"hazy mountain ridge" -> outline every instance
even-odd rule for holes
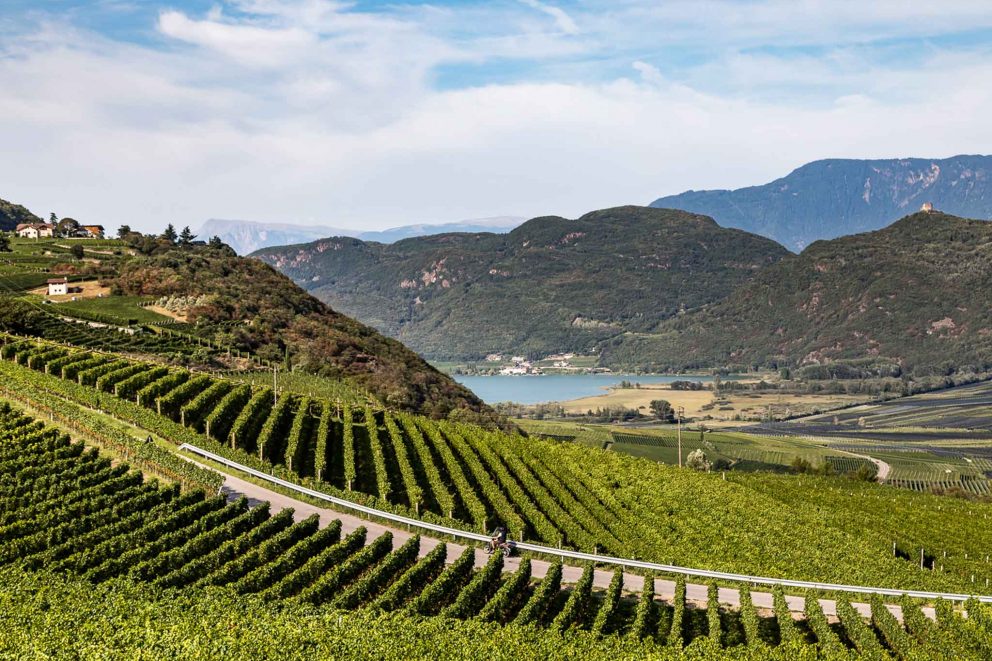
[[[311,242],[322,238],[346,236],[383,243],[391,243],[407,238],[453,232],[506,232],[524,222],[523,218],[508,216],[501,216],[437,224],[414,224],[376,231],[360,231],[326,226],[237,220],[211,219],[205,222],[198,232],[204,238],[218,236],[240,254],[248,254],[266,247],[292,245]]]
[[[660,198],[651,203],[651,207],[680,209],[711,216],[724,226],[738,228],[772,238],[793,250],[800,250],[814,241],[879,229],[898,218],[918,210],[925,201],[949,214],[985,220],[992,219],[992,156],[960,155],[944,159],[880,159],[874,160],[830,159],[811,162],[768,184],[732,190],[690,191]]]
[[[612,365],[638,366],[650,369],[687,369],[704,366],[803,366],[851,360],[890,365],[899,369],[944,373],[957,368],[992,368],[992,306],[987,295],[992,282],[992,223],[960,218],[936,212],[912,214],[881,230],[814,243],[801,254],[788,257],[762,271],[722,301],[662,323],[649,334],[624,336],[605,348],[602,361]]]
[[[459,233],[409,239],[388,245],[337,236],[306,245],[264,249],[253,255],[281,270],[325,302],[397,338],[432,359],[477,358],[492,352],[550,353],[564,350],[590,351],[601,341],[628,330],[647,330],[680,311],[717,300],[765,266],[787,256],[787,251],[772,241],[743,231],[719,227],[711,218],[685,212],[626,206],[593,212],[573,220],[557,217],[534,218],[507,234]]]

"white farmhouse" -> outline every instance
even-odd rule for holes
[[[68,295],[68,282],[67,278],[60,278],[58,279],[50,279],[47,281],[48,289],[48,295],[51,296]]]
[[[53,225],[46,223],[26,223],[17,225],[16,230],[17,235],[23,238],[29,238],[33,239],[44,238],[48,238],[52,237],[54,233],[54,229]]]

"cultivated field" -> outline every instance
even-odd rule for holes
[[[686,417],[698,420],[705,420],[707,424],[724,427],[746,424],[748,420],[773,419],[817,412],[849,405],[864,400],[862,395],[785,393],[776,391],[726,391],[718,394],[710,390],[674,390],[667,384],[647,384],[637,388],[612,388],[605,394],[563,402],[562,406],[567,413],[579,414],[598,409],[622,407],[637,409],[647,414],[652,400],[665,399],[674,407],[684,407]],[[636,382],[636,377],[631,377],[631,381]]]

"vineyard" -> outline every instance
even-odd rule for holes
[[[709,460],[723,469],[738,471],[790,471],[794,460],[802,459],[817,467],[827,466],[829,472],[835,474],[853,474],[866,470],[873,475],[876,469],[872,462],[862,457],[835,454],[834,449],[843,450],[847,448],[837,445],[825,448],[809,443],[800,443],[792,439],[714,432],[701,432],[697,430],[686,430],[683,434],[682,442],[683,458],[696,449],[704,450]],[[678,462],[678,443],[676,431],[653,431],[649,434],[638,434],[614,431],[610,432],[611,450],[673,464]]]
[[[513,538],[652,561],[740,573],[920,589],[978,591],[992,574],[986,555],[992,540],[987,525],[989,505],[915,494],[850,480],[758,474],[722,475],[687,472],[609,452],[489,431],[476,427],[286,393],[274,396],[270,389],[156,364],[131,361],[60,346],[10,338],[0,349],[0,373],[25,396],[38,399],[53,395],[101,411],[174,442],[201,446],[232,460],[327,493],[384,510],[479,532],[503,521]],[[907,554],[893,554],[893,546],[942,557],[941,562],[923,569]]]
[[[113,324],[123,323],[115,318],[104,318],[91,313],[83,319],[77,320],[64,319],[48,313],[38,322],[38,330],[48,340],[94,350],[138,353],[168,356],[190,356],[196,353],[211,350],[178,335],[165,335],[140,327],[134,329],[122,330]]]
[[[282,603],[291,610],[309,608],[386,613],[420,627],[433,617],[512,629],[535,628],[550,635],[556,632],[593,644],[610,638],[646,650],[673,653],[688,646],[703,654],[733,647],[762,657],[815,653],[834,659],[861,653],[870,658],[986,658],[992,651],[992,609],[970,601],[966,620],[945,603],[938,603],[936,623],[924,617],[917,604],[903,599],[904,627],[879,600],[873,603],[871,618],[865,619],[844,601],[838,603],[839,624],[830,625],[815,599],[808,599],[804,620],[794,621],[779,592],[774,613],[758,613],[744,587],[739,611],[722,609],[715,584],[711,586],[706,609],[689,607],[683,582],[679,581],[673,604],[656,598],[653,579],[637,594],[625,592],[623,575],[618,571],[606,591],[593,588],[591,565],[573,586],[563,586],[561,565],[553,565],[543,578],[533,579],[530,560],[523,560],[515,572],[504,572],[504,560],[498,552],[476,570],[472,548],[450,559],[445,543],[424,550],[417,535],[399,544],[388,531],[372,540],[362,526],[344,536],[339,520],[321,528],[315,515],[295,522],[292,509],[271,513],[267,503],[250,506],[244,498],[232,501],[149,482],[125,465],[113,465],[93,450],[0,403],[0,556],[10,582],[32,580],[13,574],[14,570],[61,575],[96,586],[90,596],[110,581],[119,590],[122,580],[142,587],[180,591],[190,599],[202,598],[203,590],[220,588],[228,600],[254,594],[262,603]]]

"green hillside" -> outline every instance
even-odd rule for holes
[[[945,374],[953,370],[986,372],[992,365],[992,312],[988,300],[992,259],[992,223],[935,213],[912,214],[882,230],[815,243],[799,255],[789,257],[764,270],[724,300],[662,324],[650,333],[618,337],[605,346],[602,359],[606,364],[676,369],[703,366],[808,366],[809,375],[842,377],[874,371],[897,375],[902,372]]]
[[[970,576],[990,576],[984,556],[992,537],[971,525],[973,515],[992,512],[988,504],[925,495],[848,479],[754,473],[698,473],[619,453],[551,441],[541,441],[460,424],[290,394],[273,401],[272,391],[176,369],[163,372],[154,365],[6,337],[0,356],[0,374],[10,389],[0,395],[23,398],[69,418],[75,406],[102,410],[176,444],[190,443],[281,478],[374,507],[477,532],[505,522],[513,538],[665,563],[765,576],[894,587],[969,590]],[[892,543],[903,549],[928,548],[943,553],[939,569],[921,571],[917,562],[893,556]]]
[[[184,658],[211,658],[220,648],[264,650],[280,655],[299,642],[293,631],[307,629],[307,653],[344,644],[358,657],[425,656],[425,638],[435,647],[432,654],[461,659],[478,636],[512,645],[515,655],[686,658],[890,658],[933,658],[986,659],[990,612],[971,600],[966,620],[947,602],[937,601],[938,623],[931,623],[912,599],[900,600],[901,624],[876,597],[867,620],[840,599],[838,624],[831,626],[818,602],[807,597],[803,619],[795,621],[778,589],[773,612],[758,612],[745,585],[737,609],[727,609],[715,584],[710,584],[704,608],[690,608],[685,583],[678,578],[673,599],[657,599],[653,580],[640,592],[628,592],[618,572],[606,589],[593,585],[594,565],[585,566],[575,584],[565,587],[560,564],[551,563],[543,575],[533,575],[529,558],[509,572],[500,553],[478,567],[471,547],[452,555],[444,542],[422,553],[420,537],[358,528],[345,534],[340,520],[320,525],[317,514],[294,521],[292,510],[272,511],[268,504],[208,495],[195,484],[211,474],[167,453],[155,459],[144,441],[90,423],[105,406],[117,425],[135,420],[174,442],[189,441],[262,468],[267,451],[233,449],[127,401],[135,380],[156,368],[139,364],[78,370],[66,348],[13,341],[3,347],[4,396],[14,396],[136,463],[146,462],[170,483],[169,466],[176,467],[181,487],[153,481],[0,401],[0,496],[6,504],[0,525],[0,603],[8,620],[0,639],[5,650],[45,650],[83,641],[125,652],[155,636],[159,653],[181,646]],[[543,526],[571,546],[583,546],[579,532],[629,556],[712,568],[731,567],[772,575],[971,591],[989,572],[983,554],[991,540],[974,521],[988,515],[990,505],[922,495],[838,478],[756,475],[730,480],[566,444],[484,433],[480,429],[383,414],[379,438],[368,426],[373,416],[343,408],[343,419],[320,414],[328,457],[365,457],[356,484],[396,485],[396,500],[408,500],[417,489],[439,505],[446,490],[461,502],[506,503],[547,542]],[[276,453],[266,471],[327,491],[331,486],[304,476],[314,466],[290,448],[303,448],[299,412],[295,414],[285,454]],[[462,489],[455,473],[434,471],[446,455],[457,455],[470,478]],[[177,386],[194,408],[217,385]],[[162,388],[156,406],[171,410],[182,399]],[[56,366],[79,375],[57,388]],[[262,427],[264,438],[281,414],[273,410]],[[388,510],[387,498],[366,501]],[[372,456],[358,450],[364,435]],[[925,547],[924,568],[914,554]]]
[[[606,590],[594,586],[595,566],[587,565],[570,589],[563,585],[563,566],[554,562],[535,578],[529,558],[508,572],[501,552],[477,569],[471,546],[454,556],[443,541],[422,555],[419,535],[400,542],[391,531],[374,536],[364,525],[346,534],[339,519],[322,526],[316,514],[296,521],[290,508],[273,513],[268,502],[250,505],[245,497],[231,500],[148,480],[141,475],[0,402],[0,495],[5,503],[0,551],[0,604],[5,620],[0,646],[16,656],[61,656],[66,649],[97,648],[103,657],[112,650],[124,656],[202,658],[256,655],[303,658],[299,652],[318,658],[472,658],[509,645],[515,657],[612,658],[616,657],[781,659],[804,658],[886,658],[889,646],[903,659],[930,658],[939,651],[960,659],[979,659],[988,652],[989,609],[972,600],[967,605],[967,620],[944,601],[937,605],[938,623],[929,622],[918,604],[904,598],[900,605],[905,629],[877,598],[871,605],[872,619],[867,621],[843,598],[836,607],[840,623],[831,627],[821,605],[808,597],[801,622],[794,621],[781,592],[776,592],[772,615],[759,613],[746,586],[741,589],[738,609],[726,609],[716,583],[708,587],[705,610],[689,608],[686,583],[678,578],[672,605],[655,597],[657,582],[648,580],[639,594],[625,591],[626,576],[617,570]]]
[[[454,413],[464,418],[494,420],[494,416],[476,396],[396,341],[328,307],[261,262],[240,257],[223,244],[185,245],[134,233],[125,240],[12,240],[12,252],[0,254],[0,310],[0,329],[63,340],[91,348],[151,355],[212,370],[280,369],[348,385],[353,390],[395,408],[423,412],[442,418]],[[24,293],[56,275],[65,275],[75,282],[101,285],[108,294],[42,306],[43,297]],[[65,316],[107,325],[100,327],[65,322]],[[156,303],[182,321],[142,307]],[[72,254],[73,248],[83,248],[82,258]]]
[[[574,220],[557,217],[535,218],[507,234],[451,234],[410,239],[387,245],[335,237],[304,245],[264,249],[253,255],[272,265],[330,305],[398,339],[431,359],[478,359],[492,352],[547,354],[560,351],[590,351],[602,340],[626,331],[644,331],[681,310],[716,301],[764,267],[786,257],[787,251],[772,241],[737,230],[723,229],[707,217],[682,212],[629,206],[592,212]]]
[[[0,231],[13,231],[18,224],[34,222],[42,222],[42,219],[37,216],[23,206],[0,199]]]

